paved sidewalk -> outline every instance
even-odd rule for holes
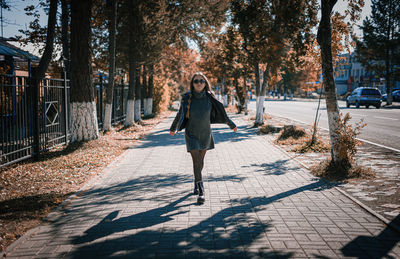
[[[233,120],[240,126],[236,134],[223,125],[214,126],[216,149],[207,152],[203,177],[205,182],[206,202],[200,206],[196,204],[196,196],[190,195],[193,185],[192,166],[190,156],[185,150],[183,132],[170,138],[168,130],[172,116],[159,124],[147,138],[125,152],[118,162],[106,169],[106,173],[87,190],[76,197],[61,210],[51,214],[47,223],[33,230],[8,248],[6,258],[140,258],[145,257],[168,258],[255,258],[259,257],[286,258],[312,257],[321,258],[353,257],[364,258],[400,257],[400,234],[391,230],[335,189],[314,177],[252,129],[247,127],[239,117],[233,116]]]

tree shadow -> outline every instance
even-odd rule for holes
[[[149,200],[149,196],[145,194],[155,192],[160,189],[174,188],[172,189],[183,188],[179,186],[190,186],[189,188],[185,187],[183,189],[180,193],[191,193],[192,189],[193,178],[186,175],[171,173],[159,173],[157,174],[147,175],[131,179],[122,183],[99,188],[93,188],[83,192],[78,196],[83,196],[85,199],[74,200],[72,204],[64,207],[64,212],[68,214],[70,213],[79,212],[81,219],[87,219],[92,217],[103,210],[103,206],[123,202],[127,203],[134,202],[145,202]],[[229,176],[224,175],[222,176],[208,176],[206,180],[215,182],[224,181],[241,181],[246,178],[230,174]],[[176,197],[176,191],[165,191],[163,195],[154,197],[151,198],[151,201],[165,203]],[[63,221],[56,223],[61,226],[64,222]],[[65,220],[74,220],[66,216]]]
[[[73,193],[64,194],[52,192],[54,193],[46,193],[33,196],[25,196],[8,200],[4,200],[0,202],[0,220],[8,220],[25,219],[29,220],[32,219],[40,219],[44,217],[48,212],[51,209],[58,206],[65,199]]]
[[[390,222],[389,225],[376,236],[359,236],[354,239],[345,245],[341,250],[345,256],[349,256],[355,258],[395,258],[395,256],[389,255],[390,251],[400,242],[400,235],[398,231],[398,227],[394,222],[400,222],[400,214]],[[393,230],[397,228],[397,232]]]
[[[268,175],[281,175],[285,174],[290,171],[296,170],[300,170],[300,167],[297,166],[293,167],[293,165],[287,164],[291,161],[288,159],[284,159],[282,160],[278,160],[272,163],[252,164],[251,164],[247,166],[241,166],[244,168],[252,167],[261,168],[254,171],[257,172],[264,172]]]
[[[79,244],[89,242],[105,236],[111,235],[111,234],[139,228],[144,228],[169,221],[173,219],[172,217],[181,214],[188,212],[187,210],[179,210],[182,208],[187,207],[194,204],[188,204],[177,206],[180,203],[189,197],[192,194],[186,194],[186,195],[171,203],[165,206],[153,209],[126,217],[122,217],[114,220],[118,215],[119,211],[114,211],[110,213],[101,221],[96,225],[85,231],[83,236],[81,236],[73,240],[73,244]],[[178,210],[178,211],[168,215],[168,213]],[[138,222],[142,224],[133,224]]]
[[[169,129],[160,129],[162,130],[157,130],[146,136],[139,142],[129,148],[144,148],[162,146],[168,146],[185,145],[184,134],[184,130],[177,132],[174,136],[170,136]],[[238,126],[238,131],[236,132],[231,131],[226,125],[213,125],[212,130],[213,134],[216,144],[228,141],[232,142],[236,142],[248,139],[252,135],[254,134],[254,130],[246,126]]]
[[[387,109],[400,109],[400,103],[399,105],[395,105],[393,104],[388,106],[384,105],[380,108]]]
[[[219,211],[211,216],[203,219],[193,225],[187,224],[184,220],[179,227],[179,220],[172,217],[182,216],[188,212],[184,208],[193,204],[178,205],[187,199],[189,195],[184,195],[168,205],[131,215],[126,217],[115,219],[120,211],[116,210],[110,213],[97,224],[84,232],[83,236],[77,236],[73,238],[72,243],[76,244],[75,249],[68,257],[73,258],[108,257],[124,258],[161,257],[179,258],[188,257],[213,257],[217,256],[230,257],[249,257],[260,256],[260,252],[253,249],[247,249],[253,242],[274,225],[270,219],[262,221],[250,214],[264,209],[260,207],[304,191],[319,191],[333,187],[321,181],[317,181],[270,197],[263,196],[259,197],[231,200],[232,205]],[[274,251],[265,243],[265,250],[261,256],[268,257],[290,258],[293,254],[279,251]],[[173,220],[178,224],[167,225],[157,225],[166,223]]]

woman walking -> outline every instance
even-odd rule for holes
[[[190,83],[190,91],[182,96],[180,108],[170,128],[170,135],[173,136],[177,130],[179,131],[185,128],[185,138],[187,151],[190,152],[193,161],[194,181],[194,194],[198,195],[197,202],[201,204],[205,202],[205,196],[203,183],[201,174],[204,164],[204,159],[206,151],[214,148],[214,142],[210,124],[217,123],[225,123],[236,133],[237,127],[228,117],[222,103],[219,102],[211,91],[210,85],[208,80],[204,74],[200,72],[196,72],[193,76]]]

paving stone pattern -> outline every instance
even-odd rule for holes
[[[191,258],[297,258],[306,257],[331,258],[346,257],[363,258],[400,257],[399,233],[393,231],[332,187],[314,177],[261,136],[257,135],[254,129],[248,128],[240,118],[232,115],[233,120],[240,126],[238,132],[234,133],[225,125],[212,126],[217,148],[207,153],[203,175],[206,194],[205,205],[196,205],[196,196],[190,194],[193,187],[192,164],[190,156],[185,149],[183,132],[171,137],[168,131],[172,116],[160,123],[147,138],[125,152],[118,162],[106,169],[106,173],[87,190],[79,195],[64,207],[49,216],[46,223],[26,235],[7,251],[7,258]]]

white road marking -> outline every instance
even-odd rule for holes
[[[396,121],[400,119],[397,119],[386,117],[374,116],[374,118],[386,119],[391,120],[395,120]]]
[[[386,146],[379,144],[369,141],[359,138],[356,138],[359,140],[363,142],[364,142],[374,145],[384,148],[400,153],[400,150]]]
[[[355,138],[363,142],[378,146],[384,148],[400,153],[400,150],[390,147],[376,143],[366,140],[359,138]],[[273,115],[275,116],[283,118],[285,118],[302,123],[306,124],[305,122],[295,119],[287,117],[280,116],[278,115]],[[327,131],[329,131],[329,129],[327,128],[321,127],[319,128]]]

